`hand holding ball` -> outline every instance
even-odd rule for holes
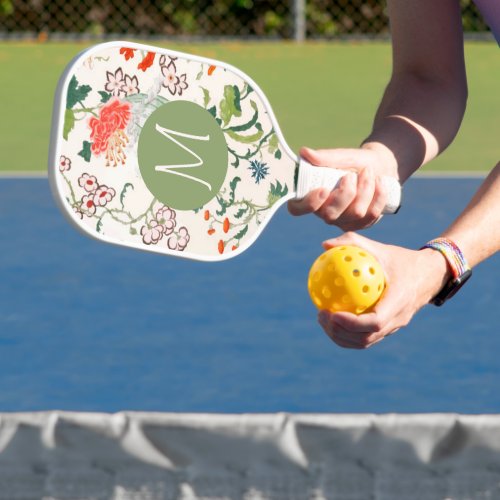
[[[346,311],[357,314],[368,312],[378,301],[385,287],[385,280],[383,270],[380,264],[370,253],[363,249],[355,246],[341,246],[331,248],[318,257],[313,264],[309,273],[308,284],[309,293],[314,304],[320,309],[334,312]]]

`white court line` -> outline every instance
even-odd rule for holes
[[[415,173],[411,178],[422,178],[424,179],[429,178],[438,179],[461,178],[484,178],[488,175],[489,171],[424,171]],[[35,179],[46,178],[48,174],[46,171],[4,171],[0,173],[0,179]]]
[[[46,171],[5,171],[0,173],[0,179],[32,179],[47,178],[48,174]]]

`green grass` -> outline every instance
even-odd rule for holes
[[[290,43],[225,43],[169,44],[173,48],[223,60],[242,69],[260,85],[270,100],[288,144],[295,150],[304,145],[315,147],[349,147],[358,145],[370,130],[372,118],[390,73],[391,65],[389,43],[309,43],[302,45]],[[40,171],[46,168],[53,94],[59,76],[66,64],[87,45],[66,43],[2,43],[0,47],[0,87],[1,91],[0,150],[0,171]],[[500,80],[500,62],[498,58],[498,47],[492,43],[468,43],[466,49],[470,94],[468,107],[462,128],[453,145],[439,158],[431,163],[426,169],[441,170],[488,170],[499,160],[497,141],[500,128],[500,114],[497,85]]]

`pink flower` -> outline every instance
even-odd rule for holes
[[[143,241],[146,245],[156,244],[160,241],[163,236],[164,232],[164,226],[160,224],[155,220],[152,220],[148,225],[141,228],[141,233]]]
[[[85,191],[89,192],[89,193],[93,192],[97,189],[98,185],[97,180],[95,176],[92,176],[87,173],[84,173],[78,180],[79,185],[85,189]]]
[[[60,172],[69,171],[71,167],[71,161],[68,157],[61,155],[59,163],[59,168]]]
[[[163,225],[165,229],[165,235],[168,235],[172,233],[176,225],[176,212],[168,207],[165,206],[161,208],[156,212],[156,219],[159,223]]]
[[[116,194],[115,190],[104,185],[100,185],[97,189],[94,194],[94,198],[93,200],[96,206],[105,206],[109,202],[110,202],[115,195]]]
[[[168,244],[169,249],[183,251],[186,247],[190,239],[190,237],[187,228],[181,227],[178,232],[169,237],[167,244]]]
[[[94,202],[93,195],[94,194],[89,194],[84,196],[83,195],[80,207],[81,212],[89,216],[91,216],[95,214],[96,210],[96,206]]]

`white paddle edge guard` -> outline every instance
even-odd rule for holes
[[[321,167],[313,165],[299,157],[299,168],[296,193],[296,199],[301,199],[314,189],[325,188],[332,190],[337,186],[341,178],[350,171],[326,167]],[[399,182],[393,177],[384,176],[380,179],[387,198],[383,213],[386,214],[394,214],[399,210],[401,203],[402,190]]]

